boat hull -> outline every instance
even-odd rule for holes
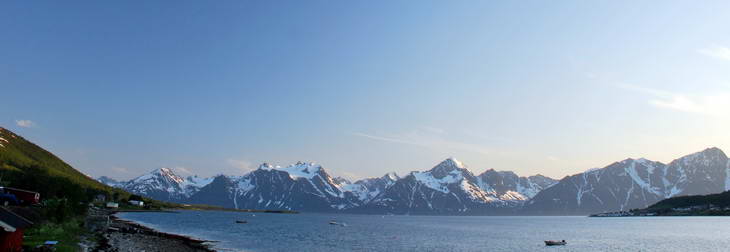
[[[564,241],[545,241],[545,245],[548,246],[560,246],[565,245],[568,243]]]

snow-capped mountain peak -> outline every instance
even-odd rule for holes
[[[202,178],[195,176],[191,176],[186,178],[176,175],[172,169],[163,167],[153,170],[150,172],[125,182],[112,180],[106,177],[101,177],[96,180],[108,185],[121,188],[133,193],[143,195],[157,199],[172,201],[179,201],[192,195],[211,182],[213,178]]]
[[[643,208],[663,199],[676,196],[718,193],[730,189],[730,159],[719,149],[714,147],[678,158],[667,164],[642,158],[636,159],[627,159],[613,163],[603,168],[588,171],[563,178],[559,183],[538,193],[527,205],[528,211],[540,211],[544,213],[556,213],[567,214],[566,209],[570,209],[571,214],[579,214],[606,211],[626,210],[636,208]]]
[[[463,163],[452,157],[450,157],[440,163],[437,167],[442,166],[452,167],[454,168],[465,169],[466,167]]]
[[[399,178],[394,172],[391,172],[377,178],[368,178],[359,180],[353,183],[340,184],[341,190],[345,192],[351,193],[361,201],[365,204],[383,192],[389,187],[393,185]]]
[[[685,165],[690,165],[688,164],[699,162],[705,165],[721,160],[727,159],[727,157],[723,151],[716,147],[711,147],[699,152],[694,153],[680,158],[681,162]]]
[[[190,176],[185,179],[185,185],[187,186],[191,186],[199,188],[201,188],[209,184],[213,181],[214,177],[203,178],[196,175],[194,176]]]
[[[443,170],[437,170],[433,171],[417,172],[412,172],[411,175],[420,183],[432,189],[445,193],[449,193],[448,186],[452,184],[459,182],[464,178],[462,174],[457,170],[452,170],[447,173],[443,172]]]
[[[340,185],[351,184],[351,183],[348,179],[341,177],[334,177],[333,180],[335,183],[336,184]]]
[[[138,177],[132,180],[134,182],[139,183],[156,179],[161,179],[165,180],[170,183],[175,183],[179,184],[185,181],[182,177],[176,175],[171,169],[162,167],[164,168],[159,168],[154,170],[147,174]]]
[[[102,183],[103,184],[113,187],[121,187],[123,184],[123,182],[121,182],[112,178],[106,176],[102,176],[96,179],[96,180]]]
[[[320,165],[313,163],[296,162],[298,163],[282,168],[277,169],[279,170],[287,172],[291,177],[295,179],[300,178],[311,179],[315,176],[319,174],[322,169]]]
[[[428,171],[415,171],[397,181],[384,192],[369,203],[366,209],[372,211],[376,210],[400,213],[463,213],[473,211],[487,211],[520,205],[528,198],[515,190],[511,191],[499,192],[493,189],[496,185],[490,185],[488,181],[482,181],[476,177],[460,162],[450,157]]]
[[[400,177],[394,172],[388,172],[390,173],[386,173],[383,177],[380,178],[387,179],[393,181],[400,179]]]
[[[510,171],[497,171],[493,169],[489,169],[478,176],[478,183],[484,191],[493,193],[502,199],[507,200],[513,200],[522,201],[531,198],[540,191],[555,184],[557,181],[541,175],[537,175],[526,177],[521,177]]]
[[[275,166],[268,163],[264,163],[260,165],[258,169],[265,170],[269,171],[272,170],[282,171],[288,173],[291,178],[294,179],[302,178],[307,179],[311,179],[322,171],[322,166],[314,163],[306,163],[300,161],[296,163],[285,167]]]
[[[275,168],[274,166],[268,163],[261,163],[263,164],[259,165],[258,169],[266,170],[270,170]]]
[[[463,164],[454,158],[448,158],[437,165],[430,170],[426,171],[415,171],[410,173],[410,176],[412,176],[421,184],[432,189],[445,193],[449,193],[449,185],[461,182],[466,177],[473,178],[473,174],[467,170]]]
[[[429,173],[429,176],[432,176],[437,179],[441,179],[447,176],[453,175],[454,176],[458,175],[464,172],[468,172],[463,164],[457,160],[453,158],[448,158],[437,165],[427,172]]]

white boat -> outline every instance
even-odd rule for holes
[[[341,223],[334,221],[330,221],[329,223],[330,225],[334,225],[346,227],[348,225],[345,223]]]

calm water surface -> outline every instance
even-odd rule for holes
[[[215,240],[214,246],[221,251],[730,251],[730,217],[641,217],[619,218],[557,217],[487,217],[399,216],[318,214],[258,214],[205,211],[182,211],[178,213],[119,213],[119,217],[146,225],[161,231],[182,234],[208,240]],[[543,243],[545,239],[567,240],[569,245],[561,247],[545,247]],[[333,219],[347,226],[336,226],[327,224]],[[234,220],[247,220],[249,224],[236,224]]]

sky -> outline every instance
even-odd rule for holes
[[[395,1],[2,1],[0,9],[0,125],[44,147],[87,175],[129,179],[160,167],[171,167],[180,175],[242,175],[264,162],[285,166],[300,161],[320,163],[331,174],[353,179],[429,169],[448,157],[457,158],[476,174],[489,169],[513,171],[520,175],[540,174],[560,178],[629,158],[644,158],[665,162],[714,146],[730,152],[730,15],[730,2],[652,1]]]

